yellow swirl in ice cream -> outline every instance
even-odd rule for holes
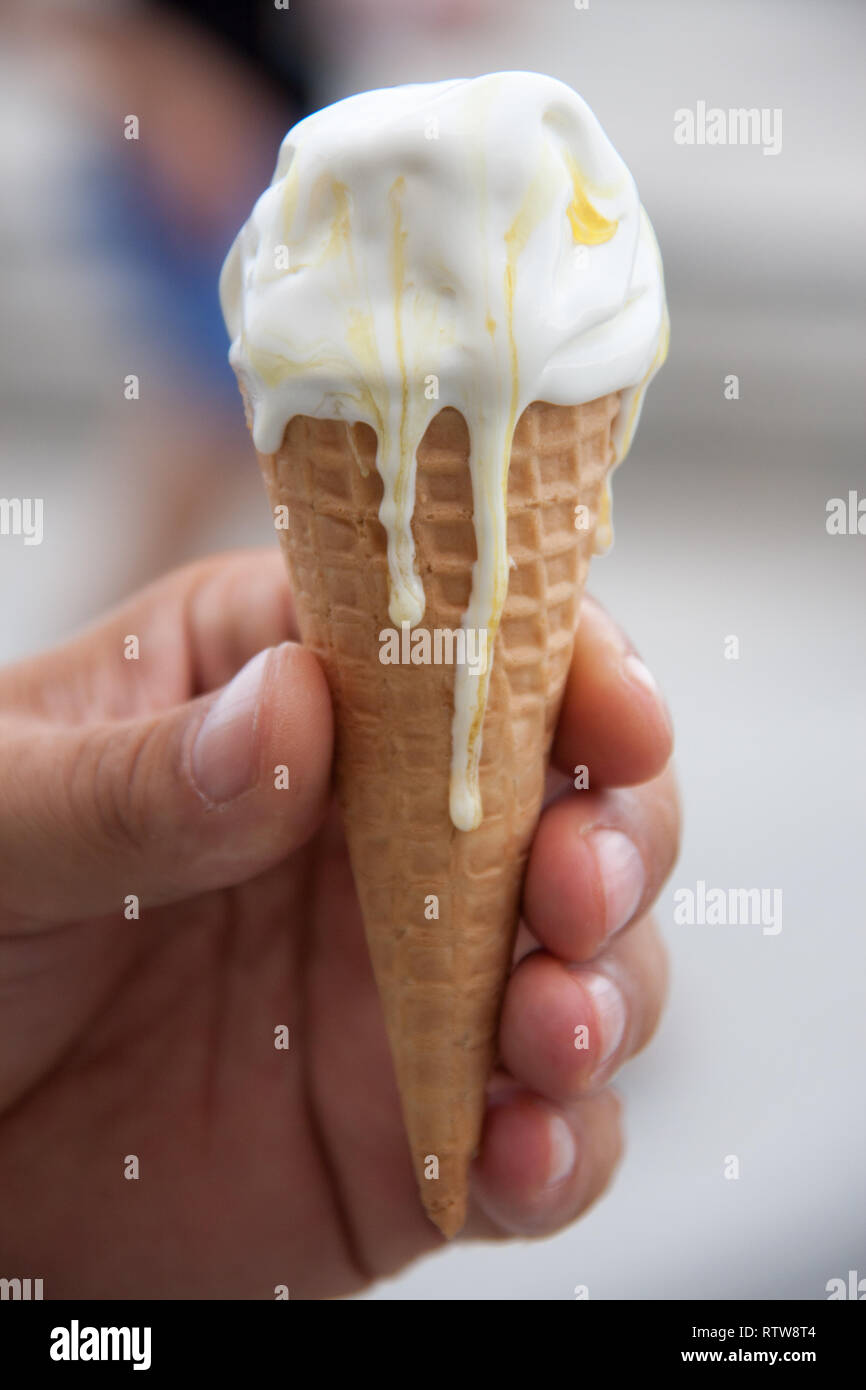
[[[446,405],[459,409],[468,424],[477,557],[463,627],[486,632],[492,650],[507,591],[506,507],[509,459],[514,428],[524,408],[534,400],[574,406],[615,391],[625,392],[614,438],[617,463],[625,456],[636,426],[646,386],[666,353],[668,324],[659,251],[630,174],[586,104],[567,86],[542,74],[514,73],[365,92],[301,120],[284,138],[274,176],[228,254],[219,289],[232,343],[230,359],[250,402],[254,442],[261,453],[276,452],[289,419],[297,414],[366,422],[376,431],[383,492],[380,516],[387,535],[391,621],[418,625],[426,605],[412,538],[416,450],[432,417]],[[453,823],[463,831],[479,825],[478,767],[490,664],[482,676],[456,667],[450,806]],[[609,497],[597,531],[597,545],[609,540]]]

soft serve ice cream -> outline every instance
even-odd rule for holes
[[[614,434],[615,463],[625,456],[637,423],[646,386],[666,354],[668,329],[660,254],[631,176],[586,104],[567,85],[536,73],[500,73],[473,79],[392,88],[351,97],[302,120],[284,138],[271,186],[261,196],[226,259],[219,289],[232,343],[230,359],[247,397],[256,449],[275,453],[289,419],[298,414],[367,423],[376,431],[383,492],[380,516],[387,535],[391,621],[416,626],[424,619],[425,599],[412,537],[417,449],[431,419],[445,406],[455,407],[467,420],[477,555],[463,627],[487,632],[491,653],[507,592],[506,501],[512,436],[521,413],[533,400],[575,406],[616,391],[624,392]],[[450,808],[455,827],[469,831],[481,822],[478,769],[491,663],[482,675],[455,668]],[[609,541],[608,506],[595,534],[601,548]]]

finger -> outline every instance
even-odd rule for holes
[[[552,753],[553,764],[561,771],[579,780],[581,767],[587,770],[589,788],[636,785],[657,775],[669,760],[674,745],[669,714],[652,675],[634,651],[622,631],[595,600],[587,597],[582,604],[580,621]]]
[[[263,549],[238,552],[203,562],[200,575],[183,582],[183,572],[179,575],[190,653],[191,682],[189,697],[216,689],[230,680],[250,658],[264,648],[300,639],[293,599],[283,558],[276,546]]]
[[[486,1217],[501,1231],[522,1236],[546,1236],[580,1216],[606,1190],[621,1155],[620,1103],[614,1092],[608,1090],[568,1106],[555,1106],[526,1091],[506,1092],[490,1104],[485,1121],[480,1154],[473,1167],[473,1198]],[[476,1222],[469,1235],[479,1233]]]
[[[524,888],[524,915],[535,938],[550,951],[568,961],[592,959],[607,939],[649,909],[677,858],[680,830],[680,806],[673,770],[669,767],[653,781],[637,788],[599,792],[568,792],[544,811],[531,849]]]
[[[276,547],[230,553],[196,562],[159,579],[61,647],[0,671],[0,705],[55,719],[127,718],[172,706],[224,685],[258,650],[299,638],[293,603],[283,561]]]
[[[309,838],[322,816],[328,799],[332,742],[331,705],[325,678],[314,655],[289,643],[260,652],[221,692],[143,719],[65,728],[12,719],[0,725],[0,905],[24,918],[63,921],[79,915],[122,911],[126,895],[137,894],[143,906],[175,901],[189,894],[240,882],[277,862]]]
[[[656,925],[651,917],[646,917],[627,933],[619,937],[589,966],[571,966],[540,950],[525,958],[512,974],[505,997],[500,1028],[501,1061],[515,1081],[547,1099],[561,1102],[574,1100],[608,1082],[622,1064],[647,1044],[660,1020],[667,986],[667,957]]]

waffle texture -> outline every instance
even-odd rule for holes
[[[486,1085],[494,1059],[501,1001],[513,954],[523,872],[543,797],[547,759],[565,682],[606,474],[612,461],[611,426],[619,407],[618,393],[575,408],[535,402],[525,410],[515,430],[508,484],[509,591],[494,649],[480,765],[483,821],[473,832],[455,830],[448,812],[454,665],[384,665],[380,660],[380,632],[390,627],[385,530],[377,517],[383,489],[375,466],[376,438],[369,426],[298,416],[289,421],[279,453],[259,456],[272,506],[288,506],[289,527],[280,534],[292,579],[303,639],[322,661],[335,706],[337,790],[400,1092],[410,1148],[424,1207],[445,1235],[453,1236],[465,1222],[470,1161],[479,1146]],[[421,627],[457,629],[469,598],[475,550],[467,425],[459,412],[446,408],[433,419],[419,448],[413,533],[427,605]],[[575,526],[577,504],[587,508],[589,525]]]

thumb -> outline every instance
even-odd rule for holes
[[[332,745],[332,715],[326,680],[314,655],[296,644],[286,643],[255,655],[222,691],[143,719],[65,727],[13,720],[0,724],[0,904],[14,915],[57,922],[80,916],[122,911],[126,895],[137,894],[143,906],[176,901],[194,893],[238,883],[275,864],[310,837],[322,818],[328,799]]]

